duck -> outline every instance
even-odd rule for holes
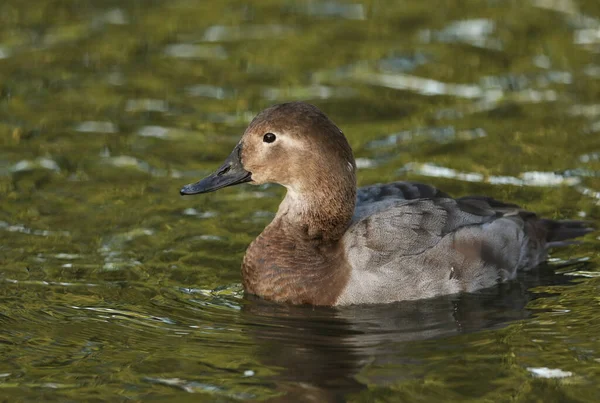
[[[453,197],[431,185],[400,181],[357,188],[356,165],[352,150],[342,130],[317,107],[305,102],[289,102],[272,106],[259,113],[250,123],[232,152],[215,172],[197,182],[183,186],[180,195],[201,194],[244,183],[255,185],[272,183],[284,186],[287,190],[274,218],[247,248],[241,265],[242,283],[246,293],[279,303],[335,306],[388,303],[437,297],[443,295],[472,292],[514,279],[519,271],[534,268],[547,259],[549,248],[592,231],[584,221],[544,219],[515,205],[484,196]]]

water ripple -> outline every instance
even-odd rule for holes
[[[580,184],[581,180],[579,177],[558,174],[554,172],[524,172],[520,174],[519,178],[510,176],[500,176],[492,175],[486,176],[479,173],[462,172],[449,168],[430,163],[410,163],[401,168],[400,172],[413,172],[420,175],[427,176],[455,179],[471,182],[485,182],[493,184],[506,184],[522,186],[557,187],[558,186],[574,186]]]

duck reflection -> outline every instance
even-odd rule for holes
[[[278,373],[272,379],[281,395],[271,400],[284,402],[297,401],[330,402],[345,401],[346,396],[364,390],[367,386],[357,380],[356,376],[367,363],[391,365],[404,363],[402,351],[410,348],[409,342],[427,340],[500,327],[512,321],[524,319],[532,315],[532,311],[526,309],[527,303],[546,294],[530,292],[531,287],[565,284],[570,280],[567,276],[557,274],[546,266],[523,274],[517,281],[506,283],[476,293],[456,295],[424,300],[410,301],[381,305],[365,305],[331,308],[277,304],[249,296],[241,314],[258,348],[258,356],[264,365],[278,369]],[[400,379],[403,374],[394,374]]]

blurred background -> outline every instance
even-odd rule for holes
[[[204,196],[180,198],[178,189],[212,171],[229,153],[254,115],[268,105],[291,100],[306,100],[319,106],[343,129],[356,153],[360,185],[397,180],[429,181],[452,195],[484,194],[514,202],[550,218],[582,218],[600,225],[600,1],[591,0],[426,0],[419,1],[331,0],[196,1],[192,0],[3,0],[0,5],[0,396],[6,401],[240,401],[600,401],[600,242],[597,233],[588,235],[583,243],[552,252],[550,263],[512,283],[475,294],[382,306],[323,309],[282,306],[242,298],[239,269],[246,246],[272,218],[284,192],[278,186],[240,186]]]

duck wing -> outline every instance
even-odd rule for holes
[[[355,222],[378,211],[386,209],[394,205],[398,200],[409,200],[429,198],[446,198],[450,196],[431,185],[419,183],[405,182],[394,182],[392,183],[371,185],[357,189],[356,207],[353,222]]]
[[[413,183],[397,182],[388,185],[370,186],[359,190],[353,223],[343,238],[346,257],[352,268],[348,288],[338,303],[381,302],[424,298],[464,291],[472,291],[493,285],[497,282],[515,278],[517,270],[533,267],[546,259],[549,242],[579,236],[589,231],[581,221],[564,222],[540,219],[533,213],[523,210],[516,205],[481,196],[470,196],[454,199],[432,186]]]

